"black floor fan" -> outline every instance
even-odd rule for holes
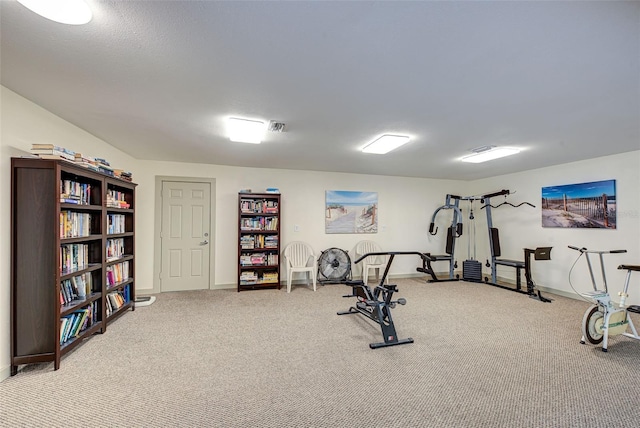
[[[318,282],[322,285],[329,283],[344,283],[351,279],[351,260],[347,252],[347,251],[337,248],[329,248],[321,253],[318,259]]]

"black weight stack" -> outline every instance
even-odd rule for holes
[[[481,263],[477,260],[464,260],[463,263],[463,280],[465,281],[478,282],[482,282],[482,267]]]

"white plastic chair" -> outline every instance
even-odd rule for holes
[[[375,269],[377,278],[380,278],[380,269],[386,268],[387,260],[387,256],[370,256],[362,260],[362,279],[365,284],[367,284],[370,269]],[[382,250],[376,242],[372,241],[360,241],[356,246],[356,252],[359,258],[360,257],[368,253],[378,252],[382,252]],[[388,284],[388,276],[386,280]]]
[[[288,244],[284,250],[284,254],[287,270],[287,292],[290,293],[291,289],[292,277],[294,272],[305,272],[306,274],[310,273],[313,284],[313,290],[316,291],[317,258],[311,246],[305,242],[299,241],[295,241]]]

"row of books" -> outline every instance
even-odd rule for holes
[[[60,260],[61,272],[63,275],[84,269],[89,265],[89,244],[66,244],[60,246]]]
[[[117,190],[109,189],[107,192],[107,207],[116,208],[126,208],[126,209],[130,208],[130,204],[126,200],[126,194]]]
[[[240,209],[242,213],[272,213],[274,214],[278,212],[278,201],[274,200],[265,200],[245,199],[241,199],[240,205]]]
[[[87,295],[90,295],[92,291],[92,277],[91,273],[87,273],[70,278],[61,282],[60,293],[60,301],[61,305],[66,305],[76,300],[85,299]]]
[[[129,279],[130,277],[130,265],[129,261],[125,261],[120,263],[108,266],[107,265],[106,271],[106,275],[107,287],[111,287],[116,285]]]
[[[70,211],[61,211],[59,215],[60,219],[60,238],[70,238],[88,236],[91,234],[91,214],[87,213],[74,212]]]
[[[99,312],[98,308],[99,302],[95,300],[92,304],[84,308],[61,318],[60,337],[60,343],[61,345],[70,340],[80,335],[80,333],[88,328],[98,321],[98,316]]]
[[[115,176],[114,171],[109,162],[102,158],[93,157],[79,153],[75,153],[75,163],[88,169],[94,170],[110,176]]]
[[[112,239],[107,239],[106,248],[106,257],[107,261],[111,261],[116,260],[123,257],[125,254],[124,242],[124,238],[114,238]]]
[[[240,284],[245,285],[250,284],[254,284],[258,282],[258,275],[256,271],[242,271],[240,275]]]
[[[92,186],[88,183],[82,183],[69,180],[61,180],[60,185],[60,202],[65,203],[69,203],[85,205],[91,205],[91,194]]]
[[[125,286],[122,290],[115,291],[107,294],[106,305],[107,316],[109,316],[115,312],[120,308],[128,303],[131,299],[129,286]]]
[[[67,149],[63,147],[52,144],[32,144],[31,153],[40,157],[44,159],[61,159],[73,162],[75,161],[75,152]]]
[[[64,160],[72,162],[78,165],[110,176],[114,176],[123,180],[132,181],[132,173],[119,169],[114,169],[106,159],[84,155],[54,144],[38,143],[33,143],[31,150],[32,154],[44,159],[49,159]]]
[[[261,279],[261,282],[266,283],[277,283],[278,281],[278,273],[274,271],[275,272],[264,272]]]
[[[278,265],[278,254],[256,253],[252,254],[242,254],[240,257],[240,264],[243,266],[273,266]]]
[[[126,233],[126,216],[122,214],[107,214],[107,233],[111,234]]]
[[[251,218],[242,218],[240,222],[240,226],[241,230],[246,231],[257,230],[274,231],[278,230],[278,217],[253,217]]]
[[[255,271],[243,271],[240,275],[239,281],[241,285],[249,285],[259,283],[278,283],[278,274],[276,271],[270,272],[265,272],[259,273]]]
[[[278,248],[278,235],[244,235],[240,237],[240,241],[241,249],[261,249]]]

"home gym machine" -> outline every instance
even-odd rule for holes
[[[406,305],[406,299],[402,298],[393,301],[393,294],[398,291],[396,285],[384,284],[395,255],[418,255],[424,260],[428,257],[423,254],[418,252],[371,252],[363,255],[355,261],[355,264],[370,256],[388,256],[388,261],[383,274],[378,285],[373,290],[361,280],[346,281],[346,285],[352,288],[351,294],[342,297],[357,297],[356,305],[351,307],[345,311],[337,312],[338,315],[356,314],[360,314],[380,325],[384,342],[372,343],[369,345],[371,349],[404,344],[415,342],[412,338],[398,339],[393,319],[391,315],[391,311],[397,304]]]
[[[463,228],[460,201],[466,201],[470,203],[469,220],[474,220],[473,209],[473,202],[479,200],[486,213],[490,252],[491,256],[486,263],[486,267],[491,268],[491,280],[484,276],[484,282],[490,285],[525,294],[544,302],[550,302],[550,300],[542,296],[540,291],[536,289],[531,272],[531,259],[540,260],[550,260],[551,247],[539,247],[535,249],[524,248],[524,261],[500,258],[501,253],[498,229],[493,226],[492,213],[491,209],[503,206],[519,207],[523,205],[536,207],[528,202],[523,202],[516,205],[506,201],[506,197],[513,193],[508,190],[502,190],[484,195],[468,196],[462,196],[447,194],[444,205],[436,209],[432,216],[429,231],[430,235],[435,235],[439,229],[435,225],[436,217],[441,210],[453,210],[452,223],[448,228],[445,254],[438,254],[424,253],[428,257],[423,260],[423,267],[417,267],[417,271],[430,275],[431,279],[427,282],[454,281],[461,278],[453,271],[458,267],[454,257],[456,239],[462,235]],[[470,256],[470,259],[463,262],[463,281],[482,282],[482,265]],[[497,283],[497,266],[504,266],[516,269],[516,283],[515,288]],[[437,261],[449,261],[449,278],[438,278],[431,263]],[[505,196],[505,201],[497,205],[492,205],[491,199],[499,196]],[[523,271],[526,283],[526,290],[523,289],[521,277]],[[475,252],[475,235],[469,239],[474,241],[474,254]]]
[[[416,269],[419,272],[427,274],[431,276],[430,282],[455,281],[459,279],[459,275],[454,275],[454,270],[458,267],[454,257],[456,239],[462,235],[463,231],[462,214],[459,206],[462,196],[447,194],[445,204],[434,211],[429,228],[429,233],[434,237],[438,231],[438,227],[435,226],[436,218],[439,212],[443,210],[450,210],[453,212],[451,224],[447,229],[447,237],[445,250],[445,254],[438,254],[424,253],[427,257],[423,259],[423,266]],[[438,278],[431,264],[437,261],[448,261],[449,265],[449,274],[448,278]]]
[[[469,216],[469,220],[474,220],[473,207],[473,202],[482,198],[478,196],[462,196],[447,194],[444,205],[436,209],[432,216],[429,231],[430,235],[436,235],[438,230],[435,226],[436,217],[441,210],[453,210],[451,226],[447,228],[447,238],[445,252],[447,254],[438,254],[424,253],[428,256],[425,262],[423,258],[423,266],[416,269],[417,271],[430,275],[431,279],[427,282],[455,281],[461,278],[459,274],[454,274],[454,269],[458,269],[458,265],[454,258],[456,240],[463,234],[462,212],[460,206],[460,201],[465,201],[470,203]],[[482,282],[482,264],[471,257],[471,240],[474,241],[474,258],[475,256],[475,226],[470,230],[469,241],[469,259],[463,262],[463,281]],[[449,273],[448,278],[438,278],[431,264],[432,261],[449,261]]]
[[[523,202],[517,205],[505,201],[500,204],[495,206],[491,204],[491,197],[510,195],[510,190],[503,190],[482,196],[481,201],[484,205],[480,208],[486,210],[488,233],[489,231],[489,243],[491,254],[491,263],[487,259],[486,266],[491,268],[491,281],[485,276],[485,282],[490,285],[529,295],[532,298],[545,302],[551,302],[551,300],[542,296],[539,290],[536,289],[531,273],[531,255],[536,260],[550,260],[550,254],[552,247],[539,247],[535,249],[524,248],[524,261],[520,261],[508,259],[500,259],[501,252],[498,229],[493,226],[491,209],[500,207],[504,205],[515,207],[519,207],[523,205],[535,206],[528,202]],[[516,269],[516,289],[503,285],[497,283],[497,266],[502,266],[511,267]],[[524,270],[526,285],[526,290],[522,290],[521,277],[521,272]]]

